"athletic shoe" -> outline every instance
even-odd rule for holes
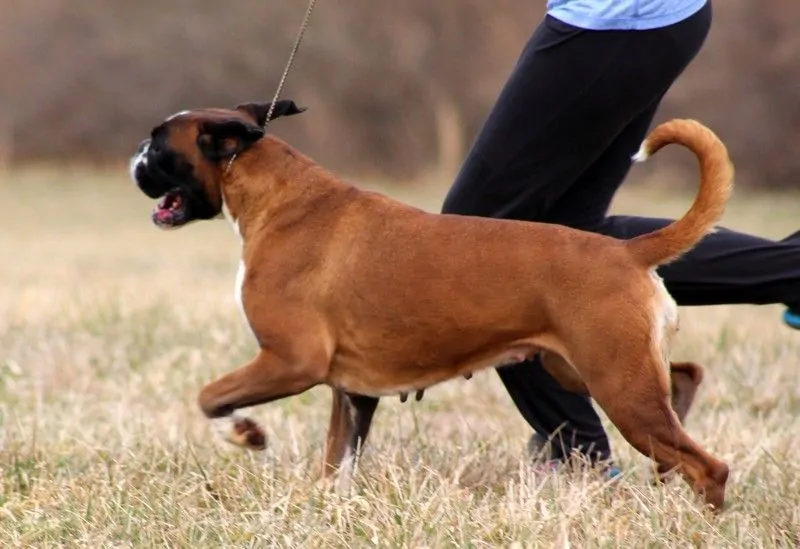
[[[541,474],[557,473],[566,465],[565,461],[560,459],[552,458],[552,454],[547,440],[539,434],[534,432],[528,442],[527,449],[529,456],[535,460],[534,467],[535,472]],[[605,478],[610,480],[621,475],[622,471],[617,467],[610,463],[598,464],[599,471]]]
[[[800,330],[800,311],[793,309],[789,308],[784,312],[783,316],[783,320],[785,324],[794,329]]]

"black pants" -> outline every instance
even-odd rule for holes
[[[534,32],[469,153],[442,209],[445,213],[550,222],[627,239],[663,226],[671,220],[623,216],[606,217],[612,198],[629,170],[631,158],[645,137],[662,97],[700,49],[710,28],[712,6],[708,5],[686,20],[666,28],[646,31],[587,31],[572,27],[548,16]],[[701,244],[681,260],[658,270],[672,295],[680,305],[742,304],[800,303],[800,235],[776,242],[727,230],[706,237]],[[556,458],[574,449],[603,460],[610,458],[610,444],[589,398],[566,391],[536,361],[497,369],[514,403],[534,430],[546,438],[558,433],[563,445],[553,444]]]

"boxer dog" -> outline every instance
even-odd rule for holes
[[[678,330],[678,309],[655,270],[693,248],[719,222],[732,189],[733,169],[725,146],[713,132],[694,120],[671,120],[650,132],[634,159],[642,161],[669,143],[681,144],[697,154],[700,166],[699,192],[687,213],[667,227],[627,241],[550,224],[429,213],[347,183],[283,141],[264,132],[269,103],[246,103],[230,109],[214,108],[180,112],[161,122],[139,146],[130,164],[131,177],[148,197],[159,200],[151,216],[157,227],[172,229],[225,214],[241,239],[242,253],[235,284],[235,297],[260,349],[250,362],[202,388],[198,399],[200,410],[220,428],[225,439],[244,448],[264,449],[266,435],[256,423],[235,411],[298,394],[322,383],[334,388],[334,407],[325,455],[329,470],[347,466],[366,437],[379,397],[417,391],[486,368],[518,362],[543,352],[545,367],[566,389],[588,392],[631,445],[665,471],[678,470],[713,509],[722,509],[729,467],[699,446],[685,431],[671,403],[668,352],[671,338]],[[275,102],[272,118],[303,112],[293,101]]]

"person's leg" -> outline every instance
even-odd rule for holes
[[[514,403],[536,432],[529,443],[529,452],[544,451],[553,460],[563,460],[575,451],[588,456],[591,461],[608,461],[611,457],[610,443],[589,397],[565,390],[546,370],[537,358],[528,362],[505,367],[498,372]],[[631,167],[631,157],[639,148],[653,119],[661,98],[661,95],[618,135],[614,143],[555,204],[548,213],[547,221],[585,230],[599,231],[613,197]]]
[[[800,302],[800,237],[796,234],[779,241],[775,241],[723,228],[703,238],[700,244],[676,262],[660,267],[658,272],[663,279],[668,290],[680,306],[697,306],[731,304],[784,304],[790,308],[797,307]],[[597,231],[621,239],[627,239],[656,230],[669,224],[673,220],[630,216],[614,216],[606,218]]]
[[[710,6],[672,28],[641,32],[584,31],[547,18],[533,35],[471,149],[442,209],[444,213],[550,221],[550,210],[577,180],[590,180],[583,176],[611,150],[624,150],[628,162],[617,177],[613,190],[622,181],[660,98],[698,51],[710,26]],[[592,458],[606,460],[611,452],[598,417],[588,399],[564,390],[541,368],[532,363],[498,369],[501,380],[528,423],[544,437],[553,434],[566,423],[561,444],[555,444],[557,457],[563,457],[562,447],[579,448]],[[636,133],[638,141],[629,152],[626,137],[620,147],[619,136]],[[606,198],[598,198],[597,202],[610,202],[613,192]],[[631,126],[644,127],[636,132],[627,128]],[[596,187],[600,195],[606,190]]]
[[[707,236],[698,246],[676,262],[659,268],[658,272],[664,279],[666,287],[680,306],[695,306],[729,304],[785,304],[788,308],[783,320],[792,328],[792,315],[799,315],[796,329],[800,329],[800,232],[778,242],[722,228]],[[528,444],[532,453],[544,450],[546,439],[552,439],[549,457],[560,460],[574,449],[586,453],[586,448],[594,448],[601,460],[610,458],[610,443],[589,398],[564,390],[537,360],[529,364],[516,365],[505,368],[501,376],[516,406],[537,432]],[[621,239],[627,239],[656,230],[669,224],[673,220],[627,216],[613,216],[596,223],[584,218],[586,228]]]
[[[784,319],[789,326],[800,328],[800,301],[800,233],[796,233],[778,242],[722,228],[707,237],[695,248],[677,262],[661,267],[659,271],[668,289],[680,306],[731,304],[767,304],[782,303],[789,307]],[[528,364],[510,366],[503,369],[501,376],[516,405],[539,435],[532,438],[530,447],[534,450],[542,446],[546,438],[554,438],[556,443],[551,446],[551,457],[561,459],[572,450],[596,449],[598,459],[610,457],[609,443],[589,398],[565,390],[545,371],[539,361]],[[623,239],[654,231],[668,224],[673,220],[627,216],[606,217],[607,208],[621,181],[619,174],[625,173],[630,165],[630,155],[637,150],[655,111],[654,107],[651,113],[645,113],[617,139],[619,146],[609,151],[580,179],[587,184],[574,184],[560,199],[547,215],[550,221]],[[793,318],[798,318],[798,323],[793,325]]]
[[[574,451],[587,457],[591,463],[606,462],[611,459],[611,447],[606,433],[589,397],[566,390],[544,369],[539,356],[523,363],[498,368],[497,373],[516,407],[535,432],[528,446],[529,454],[543,453],[543,458],[561,461],[566,460]]]
[[[588,31],[567,25],[548,16],[536,30],[526,46],[469,152],[453,185],[444,200],[442,213],[539,221],[548,221],[550,211],[568,189],[579,181],[609,148],[617,147],[616,140],[625,129],[658,101],[699,50],[710,25],[711,9],[707,6],[687,20],[667,28],[648,31]]]
[[[680,306],[697,306],[727,304],[785,304],[788,308],[783,320],[792,328],[793,315],[798,314],[797,330],[800,327],[800,231],[778,242],[722,228],[717,232],[707,236],[698,246],[677,262],[658,268],[667,288]],[[533,452],[541,448],[548,437],[556,441],[551,446],[551,458],[561,459],[571,451],[593,447],[601,460],[610,457],[609,442],[589,398],[564,390],[547,372],[538,360],[530,363],[505,367],[501,376],[516,406],[537,432],[528,445]],[[631,216],[606,216],[607,203],[597,197],[613,197],[619,180],[618,173],[630,164],[630,155],[623,151],[636,151],[649,122],[645,113],[638,124],[633,124],[619,139],[620,143],[627,141],[618,154],[608,153],[581,179],[594,182],[594,189],[584,185],[575,185],[568,190],[551,211],[549,218],[554,222],[623,239],[628,239],[663,228],[674,220]]]
[[[779,242],[723,228],[706,237],[691,251],[675,262],[657,269],[668,289],[680,306],[689,306],[732,304],[784,304],[792,310],[800,309],[800,230]],[[636,152],[650,125],[658,105],[656,101],[620,134],[611,148],[574,184],[562,195],[548,213],[547,221],[623,239],[628,239],[663,228],[674,220],[623,215],[607,216],[608,208],[618,188],[632,165],[631,156]]]

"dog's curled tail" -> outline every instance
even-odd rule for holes
[[[642,264],[648,267],[655,267],[672,262],[690,250],[705,236],[712,231],[723,215],[725,207],[733,188],[734,169],[725,146],[716,134],[701,123],[694,120],[673,119],[658,126],[647,136],[638,152],[633,157],[633,161],[642,162],[668,144],[677,143],[689,148],[698,158],[700,166],[700,182],[698,194],[688,212],[681,218],[661,229],[626,241],[627,246],[633,256]]]

